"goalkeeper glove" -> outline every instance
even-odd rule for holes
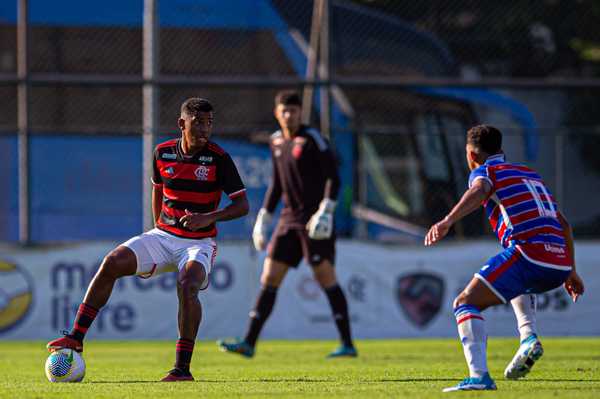
[[[312,216],[306,226],[308,231],[308,235],[311,239],[320,240],[327,239],[331,237],[333,230],[333,214],[336,206],[336,202],[325,197],[320,203],[318,210]]]
[[[267,231],[272,220],[272,216],[265,208],[261,208],[258,213],[252,235],[253,242],[256,250],[260,251],[265,249],[268,241],[267,235]]]

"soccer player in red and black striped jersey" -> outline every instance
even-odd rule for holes
[[[83,351],[83,340],[97,313],[107,303],[117,278],[132,275],[148,278],[163,272],[177,271],[177,293],[179,300],[178,320],[179,338],[176,344],[176,360],[174,368],[162,381],[183,381],[194,380],[189,369],[195,341],[202,314],[198,293],[208,286],[210,272],[216,256],[217,247],[214,238],[217,234],[216,222],[235,219],[246,215],[249,209],[245,193],[245,189],[235,165],[228,153],[210,140],[213,124],[213,106],[207,99],[189,98],[182,104],[178,124],[182,134],[180,138],[159,144],[154,151],[154,163],[152,204],[155,228],[125,242],[107,255],[89,286],[83,301],[79,308],[71,332],[64,337],[48,342],[48,350],[67,348]],[[222,209],[218,208],[223,191],[232,202]]]
[[[343,291],[338,284],[334,268],[335,254],[335,239],[333,217],[339,186],[339,180],[336,162],[328,143],[317,130],[301,124],[301,96],[295,91],[283,91],[276,95],[274,114],[281,128],[271,136],[270,144],[273,163],[273,176],[253,231],[253,241],[257,250],[264,250],[267,242],[266,230],[279,200],[283,199],[284,206],[279,221],[269,244],[261,278],[262,288],[250,316],[249,326],[244,340],[232,342],[218,342],[223,350],[252,357],[259,334],[273,308],[278,290],[289,268],[296,268],[303,257],[312,267],[314,277],[326,293],[342,343],[329,357],[349,356],[353,357],[357,355],[351,336],[347,302]]]

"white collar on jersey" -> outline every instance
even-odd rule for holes
[[[493,162],[505,162],[505,154],[501,153],[502,154],[496,154],[491,156],[486,159],[485,163],[487,164]]]

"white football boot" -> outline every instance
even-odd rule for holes
[[[535,334],[522,341],[515,355],[504,371],[504,376],[508,379],[518,379],[523,377],[530,372],[536,361],[540,359],[543,354],[543,349],[541,343]]]

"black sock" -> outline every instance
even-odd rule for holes
[[[73,324],[73,328],[69,335],[76,340],[80,342],[83,342],[84,337],[95,318],[98,312],[98,310],[82,302],[79,307]]]
[[[189,374],[189,369],[193,352],[194,345],[194,341],[182,338],[178,338],[176,345],[176,361],[174,367],[184,372],[188,372]]]
[[[250,321],[248,331],[244,341],[251,346],[254,347],[255,345],[261,330],[264,324],[268,318],[273,308],[277,293],[278,287],[266,286],[261,289],[254,308],[250,313]]]
[[[347,302],[344,294],[340,286],[337,284],[324,290],[328,298],[336,324],[343,344],[352,348],[353,344],[351,336]]]

